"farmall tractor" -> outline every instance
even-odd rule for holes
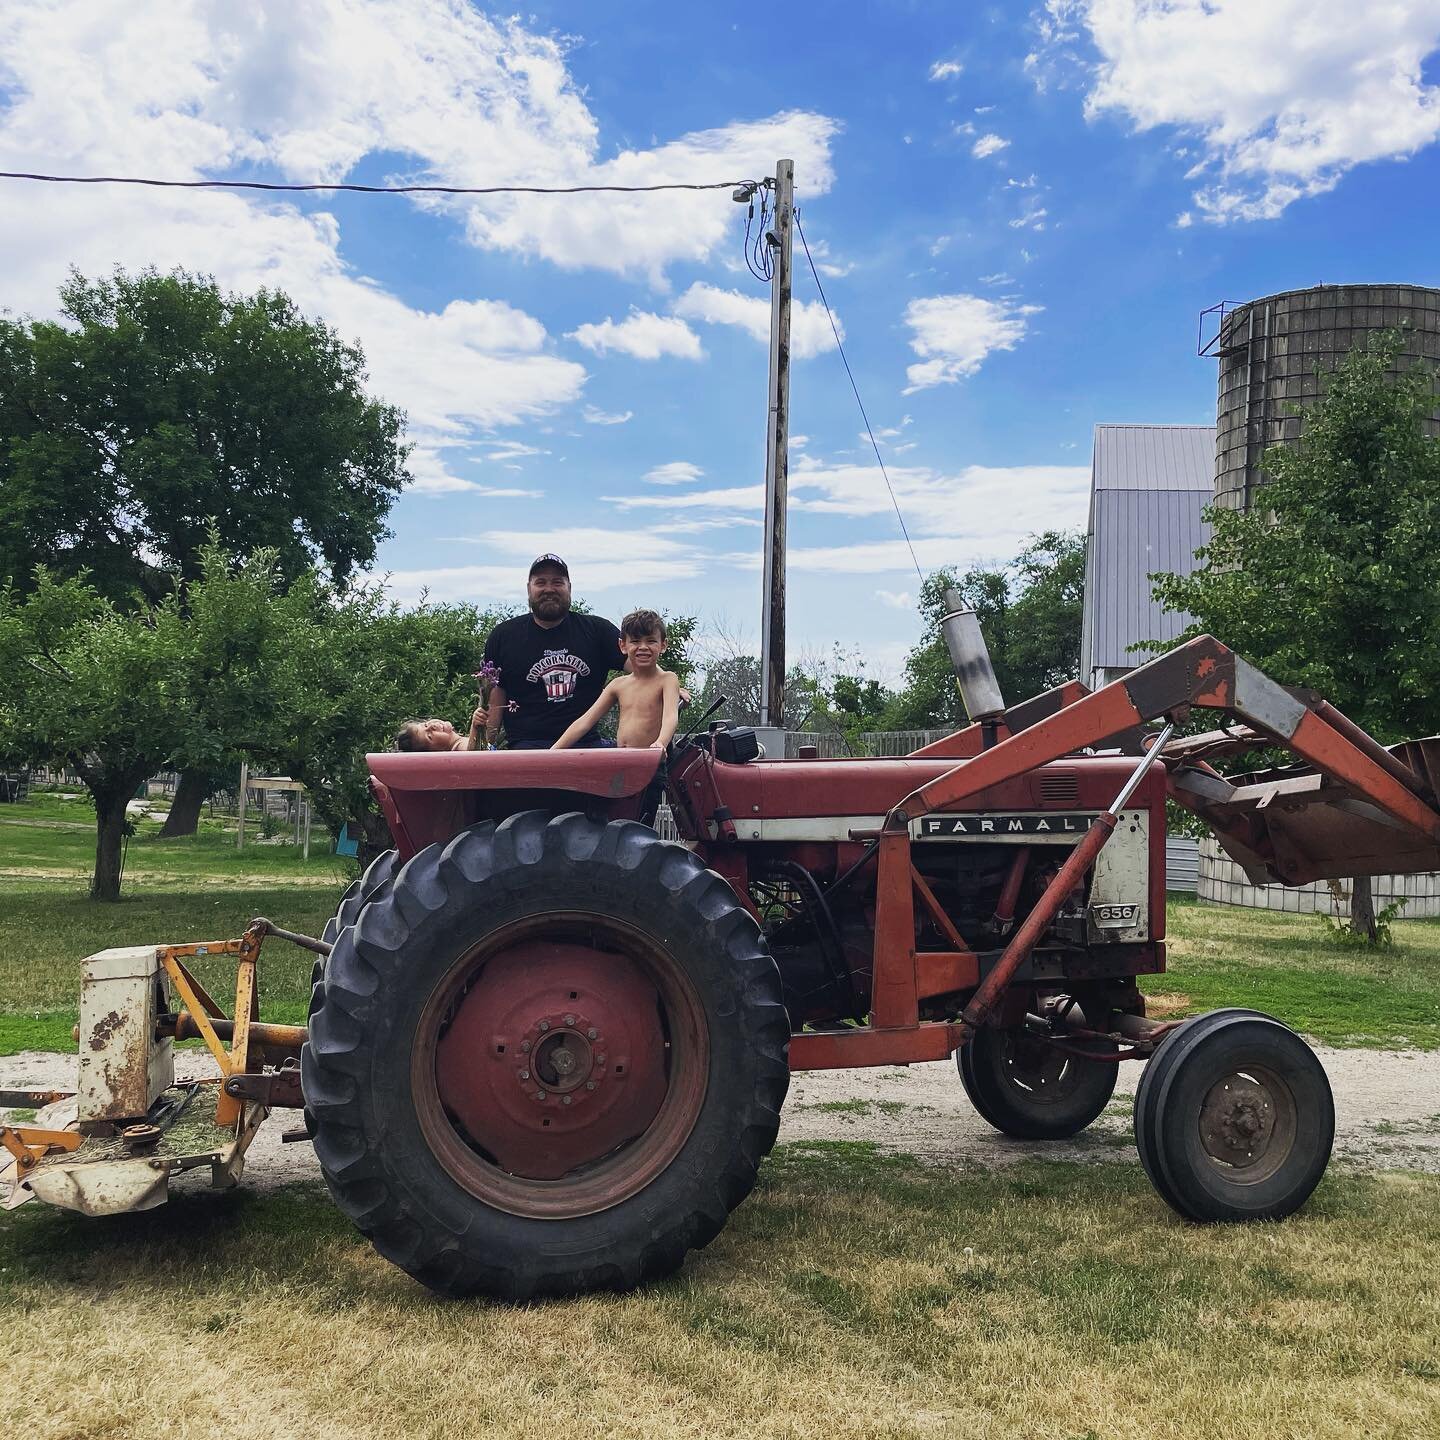
[[[0,1093],[0,1105],[50,1102],[36,1126],[2,1127],[14,1203],[33,1197],[93,1214],[157,1205],[189,1168],[229,1185],[259,1124],[274,1108],[299,1107],[333,1198],[384,1255],[436,1291],[518,1298],[632,1286],[673,1270],[721,1230],[774,1142],[791,1071],[958,1059],[959,1084],[997,1131],[1035,1139],[1075,1135],[1103,1111],[1123,1061],[1145,1062],[1133,1116],[1140,1160],[1162,1198],[1193,1222],[1286,1217],[1310,1196],[1331,1154],[1334,1110],[1325,1073],[1306,1043],[1273,1017],[1236,1008],[1168,1024],[1148,1018],[1137,978],[1164,970],[1166,797],[1199,814],[1258,883],[1440,868],[1434,741],[1384,749],[1321,699],[1282,689],[1217,641],[1202,636],[1092,694],[1077,682],[1008,709],[999,698],[973,615],[957,610],[943,624],[973,725],[902,759],[762,758],[752,731],[712,724],[669,750],[372,755],[373,786],[396,842],[350,889],[321,941],[277,932],[318,952],[308,1027],[265,1024],[258,1013],[258,956],[270,923],[257,920],[240,941],[113,950],[86,961],[76,1094]],[[229,1018],[193,977],[190,957],[219,951],[237,957],[236,1007]],[[221,1072],[211,1084],[174,1084],[173,1040],[203,1038]],[[1222,754],[1290,750],[1297,762],[1254,775],[1222,776],[1210,762]],[[1175,739],[1176,726],[1208,709],[1220,728]],[[680,838],[663,839],[649,822],[663,796]]]

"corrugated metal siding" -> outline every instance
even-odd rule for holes
[[[1209,535],[1200,515],[1210,496],[1196,492],[1118,490],[1097,492],[1094,501],[1095,516],[1091,547],[1095,563],[1085,603],[1092,612],[1090,667],[1131,667],[1150,657],[1129,650],[1135,642],[1172,640],[1190,622],[1187,615],[1165,612],[1152,597],[1151,572],[1188,573],[1194,565],[1193,552]]]
[[[1095,426],[1092,483],[1094,489],[1197,490],[1213,493],[1215,470],[1215,425],[1122,425],[1104,424]]]
[[[1199,847],[1197,841],[1184,836],[1166,836],[1166,889],[1171,892],[1191,894],[1197,893],[1199,873]]]
[[[1149,574],[1162,571],[1184,574],[1192,570],[1194,552],[1209,536],[1200,514],[1213,494],[1215,429],[1210,426],[1098,425],[1095,434],[1081,647],[1081,678],[1094,685],[1097,670],[1131,668],[1148,658],[1128,648],[1138,642],[1172,640],[1189,622],[1189,616],[1165,613],[1152,599]]]

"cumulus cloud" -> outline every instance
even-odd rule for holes
[[[1008,148],[1010,142],[996,133],[991,132],[983,135],[976,140],[972,147],[971,152],[975,158],[984,158],[998,153]]]
[[[634,412],[629,410],[621,412],[606,412],[593,405],[587,405],[582,413],[582,417],[585,423],[593,425],[610,426],[625,424],[633,418]]]
[[[1122,115],[1139,131],[1168,126],[1196,137],[1202,158],[1189,172],[1202,182],[1193,197],[1197,214],[1213,223],[1274,218],[1294,201],[1330,190],[1357,164],[1406,158],[1440,137],[1440,87],[1425,83],[1424,65],[1440,45],[1440,11],[1432,0],[1389,0],[1384,4],[1316,4],[1299,0],[1050,0],[1041,28],[1049,51],[1086,64],[1088,116]]]
[[[962,73],[963,67],[958,61],[937,61],[930,67],[929,76],[930,81],[941,81],[954,78]]]
[[[584,324],[566,335],[591,351],[602,355],[613,351],[646,360],[654,360],[667,356],[693,360],[703,359],[704,353],[698,337],[682,319],[632,309],[623,321],[617,322],[608,317],[602,322]]]
[[[770,300],[762,294],[753,295],[700,282],[690,286],[672,307],[676,315],[705,323],[735,326],[758,341],[768,344],[770,324]],[[791,317],[791,353],[793,358],[805,359],[835,348],[836,342],[823,306],[818,300],[793,302]],[[837,314],[836,326],[843,341],[844,328]]]
[[[906,369],[909,385],[905,393],[960,380],[974,374],[993,351],[1013,349],[1026,335],[1029,317],[1040,312],[1041,307],[1022,304],[1010,299],[989,299],[970,294],[953,294],[911,300],[903,318],[912,331],[911,348],[922,360]]]
[[[690,462],[676,461],[655,466],[641,478],[647,483],[662,486],[671,486],[691,483],[704,474],[702,468]]]

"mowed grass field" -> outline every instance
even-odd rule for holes
[[[96,904],[87,899],[94,852],[94,814],[87,801],[37,793],[27,804],[0,806],[0,1056],[28,1049],[68,1050],[78,1014],[79,962],[87,955],[112,946],[233,938],[258,914],[303,933],[319,934],[355,869],[354,862],[337,858],[324,831],[313,829],[310,861],[293,845],[248,842],[260,829],[249,825],[245,849],[236,849],[234,825],[206,819],[196,837],[161,840],[159,819],[141,819],[128,848],[120,903]],[[262,957],[261,988],[265,1017],[286,1024],[305,1020],[311,957],[291,946],[271,941]],[[233,991],[233,968],[225,960],[196,962],[200,978],[219,998]]]
[[[1038,1164],[949,1171],[849,1142],[809,1142],[778,1147],[725,1232],[676,1277],[637,1293],[517,1307],[436,1299],[375,1254],[316,1186],[179,1196],[157,1211],[95,1222],[32,1204],[0,1217],[0,1326],[11,1393],[25,1397],[26,1431],[41,1437],[148,1437],[159,1431],[245,1440],[516,1435],[756,1437],[1167,1437],[1202,1439],[1440,1435],[1440,1180],[1416,1175],[1331,1173],[1298,1217],[1241,1230],[1186,1225],[1173,1217],[1135,1164]],[[132,843],[123,903],[97,907],[84,898],[92,837],[44,802],[30,815],[0,807],[0,845],[0,1051],[71,1048],[80,957],[111,944],[234,936],[254,913],[317,934],[348,877],[343,863],[263,846],[237,854],[222,834],[164,843],[143,831]],[[1440,925],[1400,922],[1395,948],[1370,954],[1329,946],[1313,919],[1172,905],[1170,974],[1145,982],[1168,1014],[1251,1004],[1333,1044],[1440,1047]],[[263,1013],[278,1020],[303,1019],[310,957],[273,941],[262,965]],[[205,970],[217,996],[227,992],[224,961]]]
[[[356,1440],[550,1434],[583,1437],[1043,1437],[1056,1440],[1322,1440],[1326,1437],[1418,1437],[1440,1433],[1440,1188],[1405,1176],[1329,1178],[1299,1217],[1242,1231],[1182,1225],[1160,1204],[1137,1166],[1026,1165],[998,1172],[937,1170],[850,1143],[781,1146],[723,1234],[676,1277],[627,1296],[601,1295],[522,1307],[434,1298],[376,1255],[316,1188],[176,1200],[158,1211],[99,1222],[28,1206],[0,1220],[0,1328],[8,1337],[5,1378],[26,1409],[25,1432],[42,1437],[147,1437],[162,1433],[254,1440],[331,1435]]]

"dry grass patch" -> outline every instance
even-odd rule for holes
[[[0,1221],[0,1324],[8,1335],[32,1337],[6,1371],[15,1393],[43,1397],[37,1436],[147,1437],[162,1428],[217,1437],[514,1435],[883,1437],[929,1435],[1075,1437],[1411,1436],[1440,1430],[1440,1306],[1431,1280],[1440,1262],[1440,1183],[1408,1178],[1331,1177],[1302,1215],[1285,1224],[1240,1230],[1184,1226],[1166,1211],[1134,1167],[1023,1166],[1000,1173],[931,1171],[857,1144],[784,1146],[726,1232],[676,1278],[638,1293],[519,1308],[436,1300],[378,1258],[315,1190],[189,1199],[148,1215],[91,1223],[30,1206]]]

